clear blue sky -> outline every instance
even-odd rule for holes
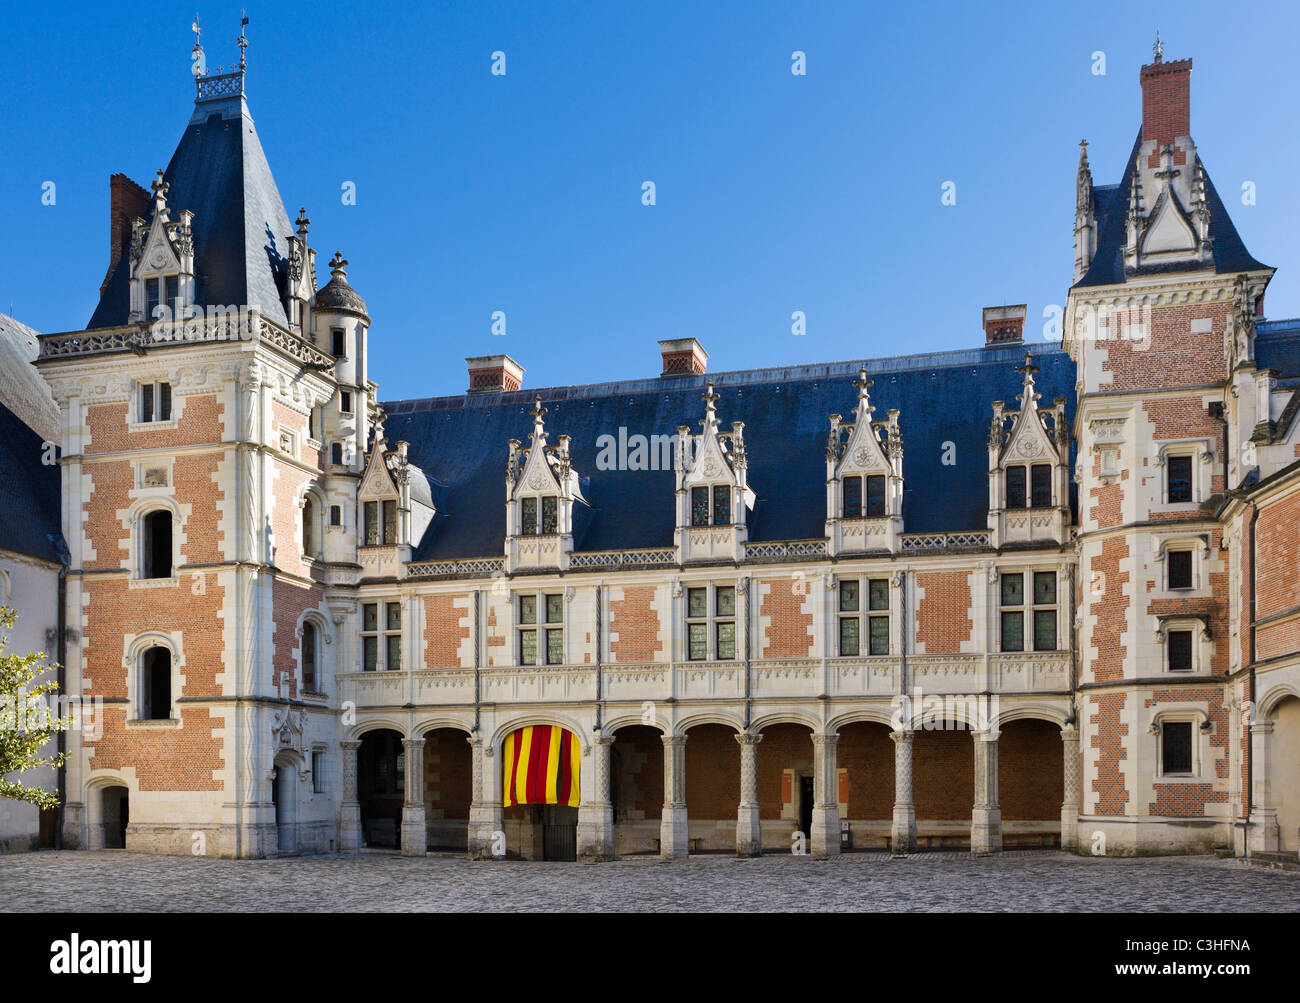
[[[1192,133],[1251,253],[1279,269],[1266,304],[1270,318],[1300,315],[1300,143],[1295,4],[1186,3],[1160,13],[1133,3],[966,5],[743,3],[281,3],[251,6],[248,88],[250,107],[290,217],[306,205],[322,283],[330,254],[341,248],[373,318],[371,370],[385,400],[460,392],[467,386],[463,356],[508,352],[526,368],[526,388],[657,375],[659,338],[698,336],[718,370],[961,348],[982,343],[980,307],[1027,301],[1031,336],[1040,338],[1043,307],[1063,302],[1071,277],[1076,143],[1086,136],[1097,184],[1117,182],[1141,119],[1138,71],[1160,26],[1167,60],[1193,56]],[[121,170],[144,184],[170,159],[192,108],[190,5],[99,3],[12,6],[6,13],[5,141],[0,148],[0,309],[45,332],[81,329],[92,312],[108,256],[108,174]],[[235,60],[239,6],[198,2],[210,66]],[[792,51],[806,52],[807,76],[790,74]],[[1257,205],[1240,205],[1242,181],[1256,182]],[[494,310],[507,313],[506,337],[489,333]],[[42,182],[56,181],[57,205],[41,205]],[[956,182],[957,206],[941,205],[942,182]],[[806,312],[807,335],[791,335],[792,311]],[[494,50],[506,52],[506,76],[489,73]],[[640,204],[644,180],[656,183],[657,206]],[[342,182],[356,182],[357,205],[341,204]],[[1096,50],[1106,53],[1106,75],[1091,72]]]

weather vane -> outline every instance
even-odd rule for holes
[[[246,67],[246,50],[248,46],[248,41],[245,34],[244,29],[249,23],[249,19],[246,14],[245,10],[241,9],[241,32],[238,39],[238,43],[241,53],[239,63],[239,67],[242,72]]]
[[[1156,39],[1153,47],[1154,63],[1161,63],[1163,58],[1163,46],[1158,29],[1157,28]]]
[[[192,26],[196,39],[192,52],[192,71],[195,78],[203,75],[205,71],[203,49],[201,43],[201,29],[199,17],[197,13]]]

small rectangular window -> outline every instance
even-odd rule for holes
[[[1167,551],[1168,571],[1168,589],[1192,589],[1192,552],[1188,550]]]
[[[1005,652],[1020,651],[1024,650],[1023,633],[1023,611],[1007,611],[1003,610],[1001,614],[1001,650]]]
[[[859,518],[862,514],[862,482],[860,477],[856,476],[844,477],[843,484],[843,517],[848,518]]]
[[[375,671],[377,667],[378,639],[376,636],[364,636],[363,640],[364,671]]]
[[[379,541],[379,532],[378,503],[373,501],[366,501],[363,508],[364,518],[364,540],[366,545],[378,545]]]
[[[546,623],[550,624],[563,622],[563,594],[549,594],[545,596],[545,611]]]
[[[1019,573],[1013,574],[1002,574],[1001,579],[1001,606],[1016,606],[1024,604],[1023,575]]]
[[[869,583],[869,609],[873,611],[885,610],[889,609],[889,583],[887,579],[871,579]]]
[[[1024,466],[1011,466],[1006,469],[1006,509],[1022,509],[1026,507],[1026,471]]]
[[[1036,605],[1050,605],[1056,603],[1056,572],[1035,572],[1033,578],[1034,597],[1032,602]]]
[[[735,616],[735,591],[734,587],[718,587],[716,590],[716,616]]]
[[[552,535],[558,533],[558,498],[551,496],[542,498],[542,515],[541,534]]]
[[[691,588],[687,590],[688,596],[688,617],[697,618],[707,616],[707,588]]]
[[[1193,502],[1192,485],[1192,457],[1183,455],[1167,457],[1166,462],[1167,470],[1168,502],[1172,503]]]
[[[179,319],[181,315],[179,297],[179,276],[174,275],[166,277],[166,300],[172,319]]]
[[[329,511],[330,526],[342,526],[341,506],[337,505],[331,505]]]
[[[386,635],[386,670],[399,670],[401,667],[401,635]]]
[[[386,604],[386,630],[392,631],[401,629],[401,603],[390,602]]]
[[[374,631],[378,629],[378,604],[363,604],[363,631]]]
[[[397,502],[387,500],[382,503],[383,511],[383,544],[397,544]]]
[[[165,382],[142,384],[140,388],[140,408],[138,420],[142,422],[167,421],[171,419],[171,391],[170,384]]]
[[[885,476],[868,476],[866,480],[866,516],[871,517],[882,517],[886,514],[885,509]]]
[[[735,658],[735,623],[717,623],[717,644],[716,657],[720,660],[729,660]]]
[[[694,487],[691,493],[691,526],[709,526],[710,493],[708,487]]]
[[[346,356],[345,343],[345,331],[341,329],[331,329],[331,354],[336,358],[343,358]]]
[[[839,622],[840,636],[839,652],[841,656],[857,656],[859,652],[859,619],[855,617],[842,617]]]
[[[1034,464],[1031,468],[1031,506],[1035,508],[1043,508],[1050,507],[1052,503],[1051,494],[1051,482],[1052,466],[1045,464]]]
[[[537,639],[535,630],[523,630],[519,631],[520,643],[519,664],[524,665],[535,665],[537,661]]]
[[[330,448],[330,462],[335,465],[342,465],[344,461],[343,458],[343,447],[341,442],[332,442]]]
[[[1034,610],[1034,651],[1056,651],[1056,610]]]
[[[1192,760],[1192,722],[1164,722],[1161,729],[1162,739],[1162,771],[1163,775],[1191,774],[1193,765]]]
[[[705,660],[707,656],[707,623],[690,623],[688,627],[689,660]]]
[[[885,616],[869,616],[870,650],[870,655],[889,655],[889,618]]]
[[[729,486],[723,485],[715,485],[713,489],[713,525],[723,526],[731,524],[731,490]]]
[[[1185,672],[1193,670],[1192,657],[1192,632],[1188,630],[1174,630],[1167,633],[1166,643],[1168,654],[1168,670]]]
[[[159,288],[160,280],[147,279],[144,283],[146,298],[145,320],[151,322],[157,319],[155,314],[160,302]]]
[[[533,595],[521,595],[519,598],[520,602],[519,615],[521,624],[537,624],[537,598]]]
[[[340,391],[340,412],[346,414],[352,414],[352,394],[348,391]]]
[[[521,500],[521,535],[536,535],[538,523],[538,500],[534,497],[526,497]]]
[[[546,663],[554,665],[563,663],[563,629],[548,629],[546,633],[547,653]]]
[[[847,580],[839,582],[839,607],[841,612],[856,612],[860,609],[859,582],[855,580]]]
[[[324,793],[324,760],[325,754],[322,752],[312,752],[312,765],[313,789],[314,793]]]
[[[147,384],[141,387],[141,400],[140,421],[145,422],[152,422],[154,419],[154,388],[152,384]]]

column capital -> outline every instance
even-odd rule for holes
[[[995,727],[983,730],[972,730],[972,737],[975,742],[992,743],[996,743],[1000,736],[1000,732]]]
[[[1257,720],[1249,724],[1249,728],[1252,735],[1254,734],[1269,735],[1274,731],[1274,720]]]
[[[661,736],[662,741],[665,746],[674,748],[684,746],[686,742],[687,736],[683,735],[665,734]]]
[[[342,750],[356,750],[360,748],[362,743],[360,741],[352,740],[344,740],[339,743]]]
[[[743,746],[756,745],[762,741],[763,736],[761,732],[740,732],[733,736],[738,743]]]
[[[403,743],[404,747],[409,750],[416,749],[422,749],[425,744],[425,739],[421,738],[404,738]]]
[[[834,746],[838,741],[838,734],[815,733],[811,736],[814,746]]]
[[[1061,726],[1061,737],[1064,742],[1078,741],[1079,737],[1079,732],[1076,724],[1072,723],[1068,723]]]
[[[602,731],[594,731],[591,739],[592,745],[605,746],[612,745],[615,740],[613,735]]]
[[[905,730],[892,730],[889,736],[891,740],[897,744],[906,743],[910,744],[914,737],[915,732],[909,729]]]

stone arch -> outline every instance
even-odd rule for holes
[[[304,757],[294,749],[279,749],[273,760],[272,798],[277,835],[277,852],[281,855],[292,855],[298,853],[298,830],[301,775],[306,768]]]
[[[405,797],[406,771],[405,727],[379,718],[359,724],[353,730],[354,738],[361,743],[357,751],[357,794],[364,845],[397,848],[400,844],[399,835]]]
[[[150,543],[147,538],[149,517],[160,512],[170,513],[169,548],[170,575],[161,577],[177,577],[181,559],[181,548],[186,539],[183,529],[184,518],[182,508],[173,498],[163,495],[149,495],[133,502],[127,509],[127,524],[129,528],[131,577],[138,579],[154,577],[146,566],[149,561]]]
[[[1023,720],[1038,720],[1050,722],[1060,728],[1064,728],[1068,722],[1068,715],[1066,711],[1048,706],[1042,705],[1032,705],[1014,707],[1000,712],[993,723],[993,730],[1000,731],[1006,723]]]
[[[474,733],[472,725],[456,718],[448,717],[438,717],[430,719],[425,719],[412,726],[411,731],[412,737],[422,739],[426,738],[429,733],[436,730],[454,730],[462,732],[468,737],[472,737]]]
[[[743,733],[744,729],[743,721],[738,715],[724,711],[704,711],[686,717],[676,722],[668,733],[675,736],[684,736],[691,729],[704,724],[716,724],[733,729],[738,734]]]
[[[291,656],[295,667],[296,677],[300,684],[305,684],[306,679],[304,670],[303,653],[303,645],[306,624],[310,624],[315,628],[317,643],[315,654],[315,689],[310,692],[321,692],[323,679],[330,662],[325,657],[324,649],[333,646],[337,638],[337,634],[332,625],[328,616],[318,608],[308,608],[299,615],[294,628],[295,645]]]
[[[1270,692],[1269,715],[1271,729],[1266,736],[1268,747],[1268,792],[1277,813],[1278,837],[1278,849],[1292,854],[1300,850],[1300,697],[1289,687],[1279,687]]]
[[[613,810],[615,851],[618,856],[658,852],[663,813],[665,753],[663,739],[672,726],[657,719],[647,725],[638,714],[628,714],[605,723],[603,731],[610,737],[610,797]]]
[[[564,715],[552,713],[527,713],[511,718],[496,729],[491,737],[491,747],[495,756],[508,735],[519,729],[530,726],[557,726],[568,730],[578,738],[583,756],[587,756],[590,750],[590,739],[588,731],[572,719]]]
[[[125,830],[129,820],[129,802],[133,781],[115,770],[95,773],[85,784],[85,802],[87,816],[85,848],[92,850],[110,848],[125,849]]]
[[[750,731],[759,732],[776,725],[795,725],[808,728],[815,734],[822,734],[823,722],[812,716],[794,711],[777,711],[754,719],[751,723]]]
[[[388,730],[395,731],[404,738],[408,735],[406,726],[402,723],[395,719],[382,717],[368,718],[355,722],[347,733],[347,741],[359,741],[365,734],[379,730]]]
[[[893,807],[895,802],[896,746],[891,737],[894,733],[894,723],[887,711],[880,709],[855,709],[834,719],[827,729],[837,735],[836,750],[837,770],[835,799],[839,808],[841,821],[849,826],[849,841],[841,846],[842,850],[881,850],[889,847],[892,830]]]
[[[894,716],[890,712],[883,709],[869,708],[861,708],[839,714],[826,722],[824,730],[826,734],[838,734],[846,725],[858,723],[882,724],[894,731],[896,722]]]
[[[471,724],[446,715],[419,721],[411,727],[412,736],[423,741],[421,760],[424,769],[420,787],[426,827],[427,848],[442,851],[466,851],[468,847],[468,830],[473,794],[473,748],[468,740],[474,735]]]
[[[180,632],[167,632],[152,630],[140,634],[124,636],[123,665],[127,673],[129,701],[128,720],[146,719],[149,709],[147,705],[156,681],[146,677],[150,667],[146,664],[148,654],[152,649],[161,648],[167,652],[168,662],[166,674],[168,717],[173,713],[185,682],[185,656]]]
[[[1257,701],[1257,719],[1266,719],[1271,718],[1280,705],[1288,698],[1300,698],[1300,688],[1288,683],[1280,683],[1270,687],[1263,697]]]
[[[1064,743],[1062,739],[1063,716],[1040,707],[1025,707],[1000,715],[997,728],[998,801],[1002,820],[1002,839],[1004,847],[1059,845],[1061,834],[1061,811],[1064,800]]]
[[[663,734],[670,734],[672,730],[671,726],[657,717],[651,722],[647,723],[638,712],[608,719],[602,725],[602,730],[607,734],[611,735],[623,728],[638,726],[648,727],[656,730]]]

